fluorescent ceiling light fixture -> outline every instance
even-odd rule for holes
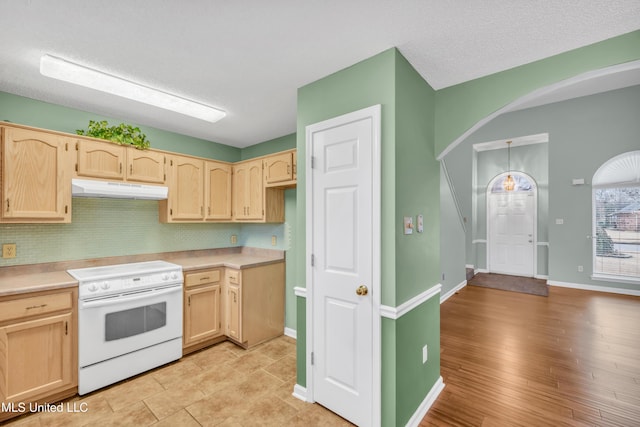
[[[183,98],[155,89],[145,86],[93,69],[89,68],[49,55],[42,55],[40,62],[40,73],[45,76],[89,88],[168,110],[213,123],[225,117],[226,113],[222,110]]]

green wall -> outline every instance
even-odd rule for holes
[[[124,122],[139,127],[151,142],[151,147],[157,149],[232,162],[241,160],[241,149],[217,143],[131,123],[125,119],[106,117],[83,111],[31,99],[3,92],[0,92],[0,120],[6,120],[14,123],[74,134],[77,129],[86,129],[90,120],[107,120],[109,124],[114,125]]]
[[[382,104],[381,166],[382,172],[381,195],[381,247],[382,253],[381,278],[381,304],[395,307],[437,284],[440,270],[439,245],[439,167],[433,153],[435,93],[395,48],[391,49],[299,89],[298,94],[298,158],[305,159],[305,126],[377,104]],[[382,424],[386,426],[405,425],[440,375],[439,360],[437,356],[423,366],[421,358],[423,345],[427,344],[433,354],[439,354],[439,319],[439,307],[427,302],[398,320],[382,319]],[[306,178],[304,171],[299,166],[297,197],[299,248],[304,247],[306,197],[304,193]],[[306,356],[300,338],[304,335],[305,313],[298,302],[298,385],[306,385]],[[425,233],[407,236],[403,235],[402,216],[415,216],[419,214],[425,215]],[[301,249],[297,264],[299,283],[304,284],[306,267],[304,253]]]
[[[440,208],[441,212],[440,217],[440,240],[441,270],[442,274],[440,282],[442,286],[441,295],[445,295],[466,280],[466,267],[465,258],[459,255],[465,253],[466,249],[465,234],[465,229],[462,225],[452,188],[447,181],[445,174],[444,168],[441,168],[440,183]],[[445,163],[444,159],[441,163]]]
[[[436,95],[436,125],[435,152],[438,157],[452,143],[469,129],[481,120],[515,100],[536,90],[586,72],[626,62],[640,59],[640,30],[584,47],[477,79],[439,90]]]
[[[586,237],[592,234],[591,224],[592,199],[590,183],[595,171],[610,158],[627,151],[637,150],[640,146],[640,85],[501,115],[471,135],[444,158],[465,216],[470,214],[472,196],[472,143],[483,142],[549,132],[549,143],[530,146],[527,153],[521,146],[511,151],[514,168],[527,170],[536,178],[547,166],[548,178],[546,185],[548,196],[546,224],[538,225],[538,241],[549,241],[549,247],[538,247],[539,271],[547,269],[550,282],[562,282],[574,284],[629,289],[640,289],[637,285],[592,280],[592,242]],[[495,157],[505,153],[487,152],[485,156],[482,175],[486,178],[500,171],[499,160]],[[486,217],[478,214],[477,235],[467,237],[467,247],[473,238],[484,238]],[[585,178],[586,185],[572,186],[573,178]],[[484,249],[478,248],[476,256],[484,261]],[[477,186],[478,192],[482,191],[486,184],[479,180]],[[442,257],[456,256],[455,252],[443,252]],[[555,225],[556,218],[563,218],[564,225]],[[583,272],[576,271],[579,264],[585,268]],[[536,157],[536,164],[527,164]],[[548,266],[539,263],[548,260]],[[533,157],[531,150],[539,152]],[[545,182],[541,180],[541,184],[544,190]]]
[[[241,150],[241,160],[243,160],[266,155],[276,152],[283,151],[296,148],[296,135],[295,133],[287,135],[247,147],[246,147]]]

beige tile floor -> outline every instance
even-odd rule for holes
[[[65,401],[65,407],[88,410],[85,412],[43,412],[23,416],[8,423],[17,426],[194,426],[347,426],[352,425],[321,406],[300,401],[291,395],[296,381],[295,340],[284,336],[246,351],[230,342],[224,342],[187,356],[178,361],[81,397],[77,396]]]

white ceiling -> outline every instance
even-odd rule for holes
[[[234,1],[212,0],[0,0],[0,90],[123,120],[235,146],[243,147],[295,132],[297,88],[395,46],[434,89],[440,89],[640,29],[640,0],[566,0],[560,1],[538,0],[347,0],[240,0]],[[40,76],[38,59],[46,53],[228,111],[225,119],[213,124]]]

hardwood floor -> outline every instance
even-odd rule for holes
[[[441,372],[446,386],[420,426],[640,426],[640,298],[611,294],[552,287],[546,297],[468,286],[441,305]]]

